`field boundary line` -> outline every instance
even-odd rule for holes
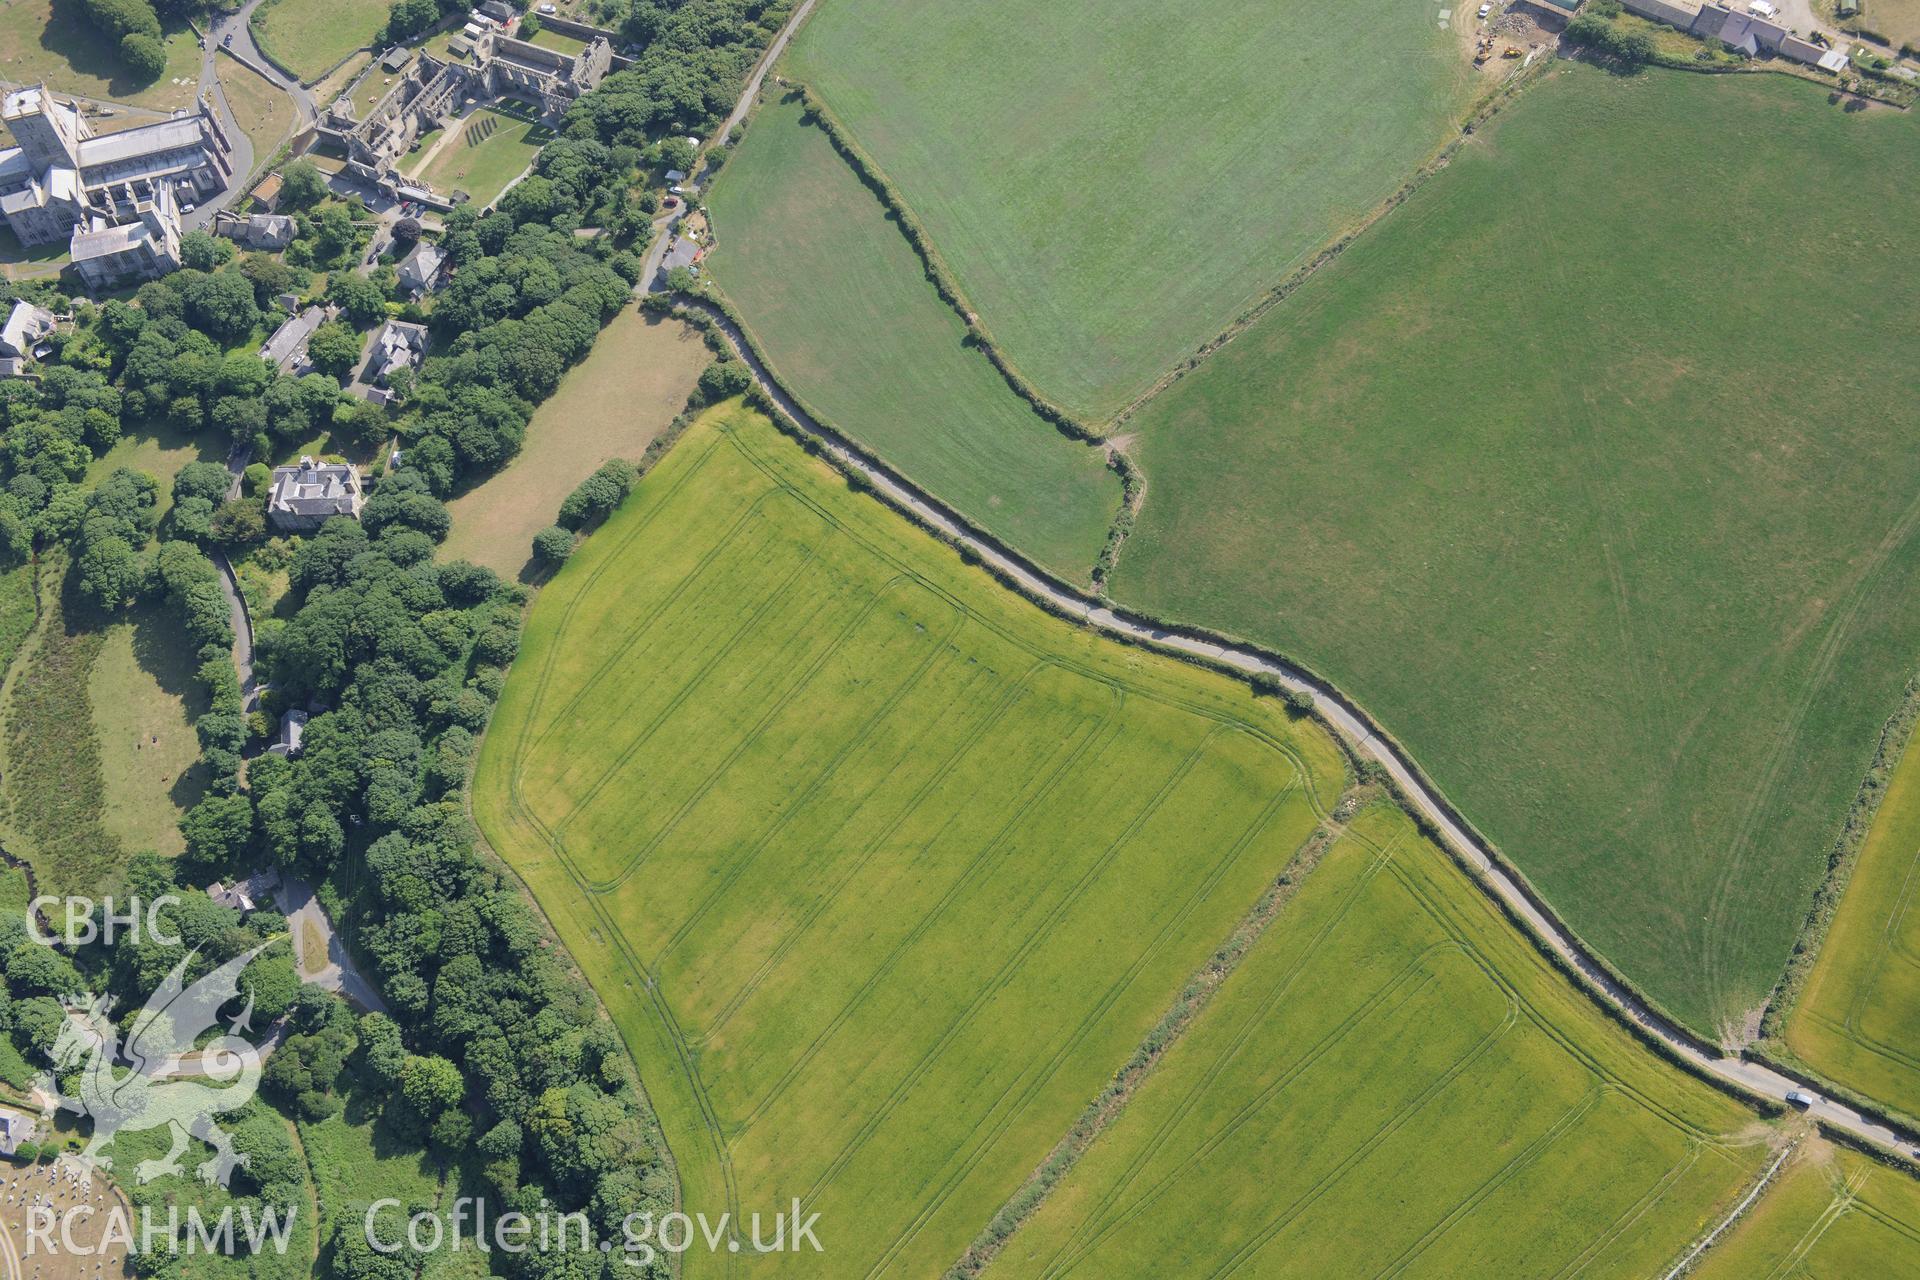
[[[890,467],[867,449],[805,411],[771,375],[732,317],[709,299],[691,297],[680,310],[697,325],[721,331],[754,377],[753,401],[785,432],[853,478],[881,501],[956,549],[965,561],[979,565],[1007,587],[1065,620],[1238,678],[1272,682],[1284,690],[1305,695],[1343,749],[1385,771],[1388,784],[1415,822],[1448,851],[1466,875],[1555,966],[1653,1052],[1736,1098],[1774,1115],[1796,1082],[1771,1064],[1724,1055],[1607,963],[1570,929],[1524,875],[1449,802],[1401,744],[1330,680],[1264,647],[1200,626],[1167,622],[1084,592],[985,531]],[[1825,1101],[1817,1105],[1819,1119],[1885,1155],[1920,1146],[1880,1109]]]
[[[1772,1183],[1779,1171],[1799,1147],[1800,1139],[1794,1139],[1777,1157],[1743,1199],[1663,1276],[1663,1280],[1676,1280],[1687,1272],[1700,1257],[1756,1203],[1762,1194]]]
[[[1022,1225],[1045,1203],[1050,1193],[1121,1114],[1145,1080],[1211,1004],[1219,988],[1238,971],[1246,956],[1298,893],[1302,882],[1318,865],[1337,835],[1322,823],[1294,853],[1224,941],[1191,976],[1136,1049],[1045,1158],[1005,1202],[960,1259],[945,1271],[943,1280],[971,1280],[987,1268]]]

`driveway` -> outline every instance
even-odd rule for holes
[[[384,1001],[370,982],[360,974],[310,885],[292,876],[285,876],[275,893],[276,903],[287,917],[296,960],[296,968],[301,980],[341,994],[360,1011],[386,1012]],[[321,945],[321,954],[308,956],[309,937],[317,938]]]

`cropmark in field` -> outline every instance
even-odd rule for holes
[[[1117,599],[1160,615],[1209,624],[1280,649],[1333,680],[1376,716],[1581,935],[1671,1011],[1708,1036],[1736,1033],[1778,980],[1844,814],[1920,646],[1920,467],[1910,425],[1920,392],[1905,291],[1876,283],[1874,267],[1920,257],[1919,128],[1901,112],[1846,113],[1815,88],[1781,76],[1612,75],[1574,63],[1557,68],[1338,260],[1131,420],[1147,482],[1147,501],[1110,584]]]
[[[706,416],[541,594],[478,768],[474,809],[488,841],[524,876],[615,1015],[638,1059],[693,1208],[766,1214],[798,1197],[821,1214],[826,1252],[757,1262],[821,1275],[938,1274],[1063,1132],[1312,831],[1341,786],[1343,765],[1327,738],[1227,681],[1075,631],[1024,605],[781,438],[764,419],[731,407]],[[693,1255],[688,1275],[716,1274],[714,1258]]]
[[[998,342],[1045,394],[1084,418],[1105,418],[1223,328],[1241,311],[1396,190],[1439,147],[1467,109],[1473,83],[1463,30],[1439,19],[1449,8],[1407,0],[1213,0],[1199,8],[1146,0],[823,0],[796,39],[783,69],[811,85],[903,194]]]
[[[975,522],[1073,580],[1087,580],[1120,502],[1120,485],[1098,449],[1066,438],[1014,393],[984,354],[967,346],[965,326],[930,284],[908,241],[820,129],[804,124],[796,102],[766,102],[709,198],[718,244],[707,263],[742,313],[746,326],[786,385],[832,426],[866,445]]]
[[[1333,803],[1346,771],[1327,737],[1235,683],[1091,635],[1038,612],[803,454],[759,416],[728,406],[705,416],[541,594],[478,766],[473,805],[484,836],[524,877],[623,1028],[673,1151],[688,1209],[739,1215],[800,1202],[819,1219],[825,1254],[687,1255],[686,1274],[936,1275],[955,1262],[1139,1045],[1181,987],[1293,860]],[[1672,1252],[1761,1157],[1744,1111],[1654,1062],[1557,979],[1399,819],[1371,816],[1306,883],[1299,922],[1285,908],[1243,996],[1209,1020],[1198,1072],[1175,1086],[1194,1116],[1175,1141],[1137,1148],[1159,1164],[1135,1190],[1222,1166],[1186,1160],[1206,1140],[1241,1173],[1221,1195],[1272,1198],[1232,1228],[1251,1233],[1295,1200],[1294,1230],[1330,1233],[1389,1202],[1417,1206],[1373,1247],[1451,1261],[1493,1246],[1495,1225],[1540,1233],[1539,1256],[1632,1264]],[[1571,1207],[1561,1189],[1575,1168],[1600,1189]],[[1245,1140],[1275,1134],[1249,1179]]]
[[[1750,1211],[1704,1254],[1698,1266],[1688,1273],[1690,1280],[1838,1280],[1871,1276],[1881,1280],[1915,1280],[1920,1277],[1920,1187],[1910,1175],[1814,1137],[1804,1143]]]

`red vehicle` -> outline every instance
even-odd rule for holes
[[[677,208],[679,204],[678,198],[673,196],[667,196],[663,201],[663,207],[667,209]]]

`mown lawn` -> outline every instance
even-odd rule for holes
[[[1892,775],[1814,969],[1786,1027],[1786,1040],[1796,1055],[1827,1076],[1909,1116],[1920,1115],[1920,911],[1915,910],[1915,891],[1920,882],[1920,750],[1910,744]]]
[[[292,69],[303,81],[310,83],[324,76],[357,49],[376,43],[386,24],[390,5],[383,0],[274,0],[257,15],[256,38],[276,59]]]
[[[1130,1054],[1179,989],[1281,871],[1340,791],[1345,769],[1328,739],[1237,684],[1072,629],[1027,606],[799,450],[756,414],[726,406],[704,417],[541,593],[477,768],[474,811],[489,843],[523,876],[613,1014],[636,1057],[678,1166],[687,1209],[769,1214],[798,1195],[820,1213],[828,1252],[785,1255],[786,1272],[939,1275]],[[688,1277],[722,1274],[729,1259],[699,1250],[685,1260]]]
[[[9,0],[0,11],[0,79],[27,85],[44,83],[57,92],[108,100],[163,111],[194,104],[202,52],[192,31],[182,23],[165,34],[166,64],[162,74],[151,84],[137,84],[127,74],[117,48],[87,23],[78,0]]]
[[[1468,54],[1457,32],[1439,26],[1436,7],[1399,0],[1350,0],[1335,11],[1307,0],[1215,0],[1202,11],[1154,0],[974,0],[834,0],[811,15],[786,60],[785,71],[813,85],[905,195],[991,331],[1044,392],[1083,416],[1106,417],[1233,319],[1239,311],[1394,190],[1444,141],[1471,94]]]
[[[618,456],[635,462],[681,410],[710,354],[697,331],[677,322],[658,320],[629,307],[607,325],[585,361],[568,372],[554,396],[537,409],[528,427],[528,445],[503,469],[448,504],[454,525],[442,549],[443,558],[472,560],[511,578],[529,569],[532,535],[554,523],[565,496],[606,460]]]
[[[1795,1280],[1872,1276],[1892,1280],[1920,1278],[1920,1185],[1902,1171],[1872,1161],[1851,1150],[1810,1138],[1746,1215],[1706,1253],[1690,1276],[1698,1280],[1749,1280],[1754,1277],[1791,1277]]]
[[[1327,1276],[1657,1276],[1734,1199],[1766,1160],[1765,1134],[1749,1111],[1656,1058],[1567,982],[1397,809],[1378,807],[1361,813],[1112,1126],[984,1274],[991,1280],[1031,1277],[1139,1280],[1168,1275]]]
[[[1134,418],[1149,495],[1112,585],[1123,602],[1249,636],[1291,654],[1342,685],[1376,716],[1589,942],[1680,1017],[1711,1036],[1761,1004],[1781,972],[1838,828],[1920,644],[1920,460],[1909,425],[1920,388],[1903,290],[1875,285],[1876,272],[1920,253],[1920,210],[1907,179],[1920,161],[1920,130],[1898,112],[1843,113],[1814,88],[1778,76],[1714,77],[1658,72],[1623,78],[1568,64],[1484,131],[1450,166],[1320,276]]]
[[[429,163],[417,171],[417,175],[442,193],[465,192],[478,207],[489,203],[529,165],[551,134],[536,122],[489,108],[474,113],[461,125],[461,132],[447,141]],[[492,120],[490,133],[480,122]]]
[[[965,327],[929,284],[910,245],[820,130],[803,124],[796,104],[768,100],[709,197],[718,246],[708,262],[784,381],[831,425],[860,441],[976,522],[1072,579],[1087,580],[1119,502],[1119,485],[1098,450],[1064,437],[1011,391],[983,354],[964,345]]]

